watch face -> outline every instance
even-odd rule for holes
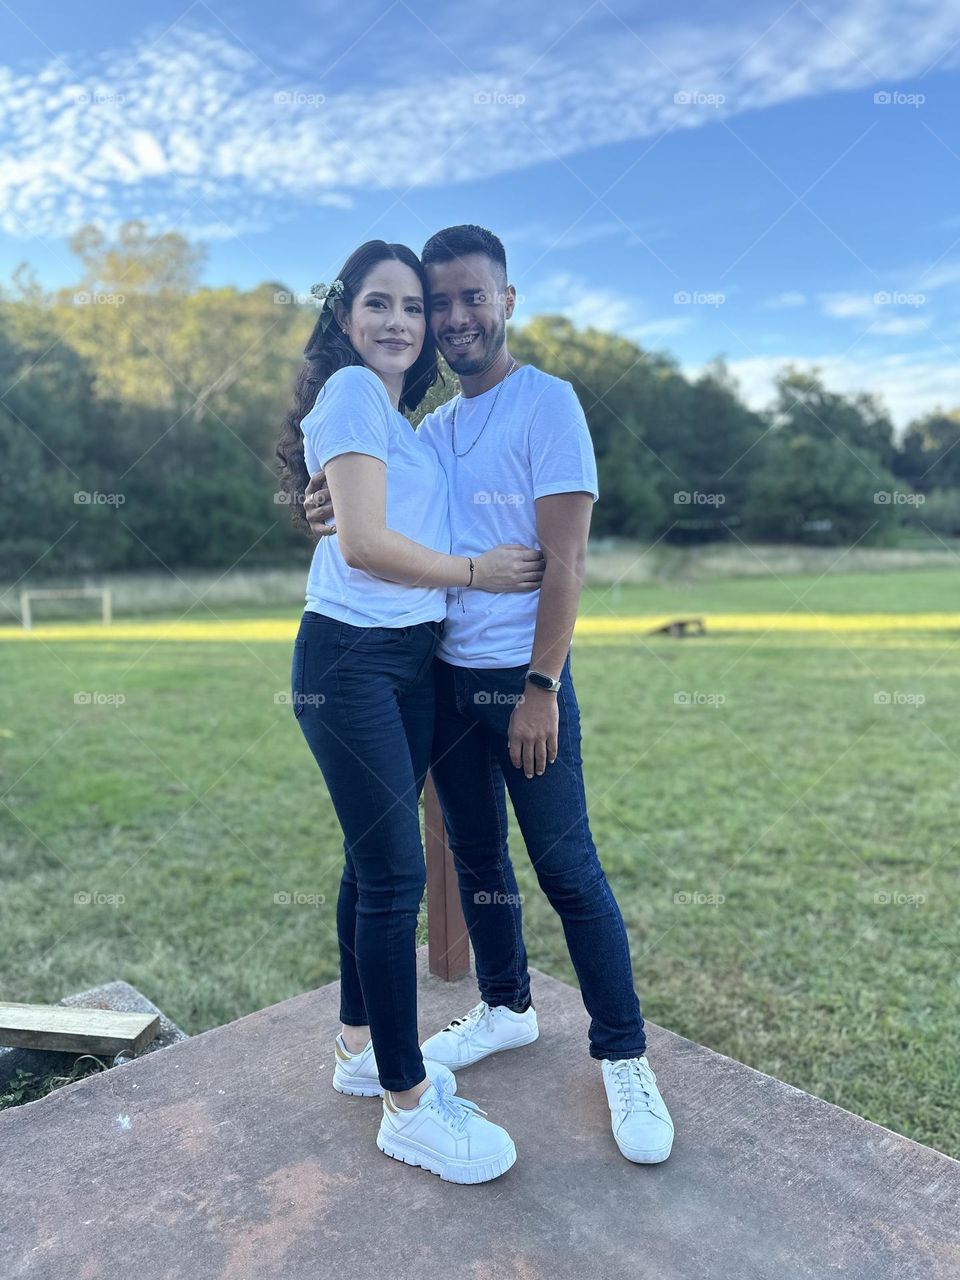
[[[550,678],[540,674],[530,672],[527,678],[533,683],[539,687],[550,690],[554,689],[554,683]]]

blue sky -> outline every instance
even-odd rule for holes
[[[420,247],[430,231],[455,222],[480,222],[501,234],[521,300],[517,318],[554,310],[673,354],[689,374],[723,354],[750,404],[767,403],[773,373],[787,362],[819,365],[833,390],[878,392],[899,427],[929,409],[960,407],[960,0],[900,0],[653,7],[613,0],[494,0],[473,6],[304,0],[66,4],[2,0],[0,27],[0,280],[26,259],[50,287],[77,279],[65,239],[78,224],[143,217],[156,229],[177,228],[209,245],[206,281],[247,286],[273,279],[301,292],[332,275],[351,248],[372,235]]]

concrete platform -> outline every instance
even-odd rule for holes
[[[621,1277],[667,1280],[893,1280],[956,1280],[960,1275],[960,1163],[650,1024],[651,1060],[678,1127],[673,1156],[660,1167],[635,1166],[621,1158],[613,1141],[598,1065],[586,1053],[586,1017],[578,991],[535,971],[532,985],[542,1030],[540,1042],[459,1072],[460,1090],[512,1132],[519,1162],[499,1180],[477,1187],[458,1187],[384,1157],[375,1147],[379,1101],[341,1097],[330,1086],[339,997],[336,984],[296,997],[0,1115],[0,1277],[57,1280],[314,1280],[318,1277],[526,1280]],[[473,978],[447,985],[427,975],[422,953],[421,1030],[425,1036],[477,1001]]]

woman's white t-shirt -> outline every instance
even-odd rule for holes
[[[371,369],[353,365],[335,372],[320,390],[315,405],[302,421],[306,469],[312,474],[342,453],[357,452],[378,458],[386,464],[386,527],[434,550],[450,553],[450,537],[447,482],[435,448],[419,436],[408,420],[392,406],[383,382]],[[390,582],[345,564],[336,535],[322,537],[314,550],[305,595],[307,608],[353,625],[399,627],[443,619],[446,612],[446,589],[411,586]]]

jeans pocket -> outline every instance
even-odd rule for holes
[[[291,689],[294,714],[297,719],[302,715],[305,704],[304,678],[306,646],[305,639],[298,637],[295,642],[291,668]]]
[[[355,649],[361,652],[373,652],[394,648],[410,635],[410,627],[399,627],[395,628],[379,626],[362,627],[341,623],[339,640],[341,649],[348,651]]]

